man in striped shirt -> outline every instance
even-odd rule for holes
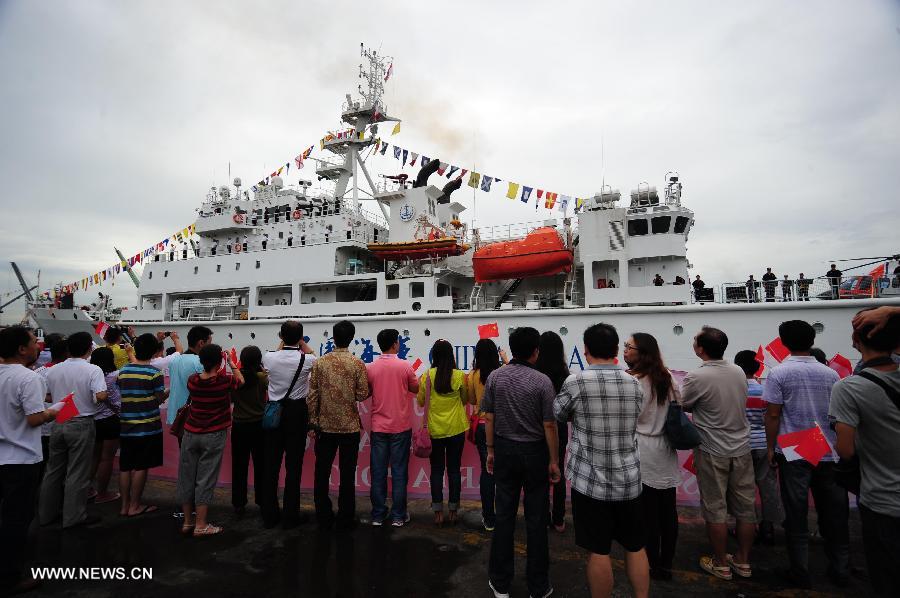
[[[766,404],[763,398],[763,386],[755,377],[760,365],[756,358],[756,353],[751,350],[742,350],[735,355],[734,363],[742,369],[746,375],[748,387],[745,411],[750,428],[750,446],[757,489],[759,490],[762,514],[758,529],[758,539],[769,546],[774,544],[774,526],[784,521],[784,513],[781,501],[776,470],[769,465],[766,447],[765,421]]]
[[[164,387],[164,377],[159,369],[149,364],[158,348],[159,342],[155,335],[147,333],[137,337],[134,346],[136,361],[121,369],[118,380],[122,401],[120,417],[120,485],[121,503],[120,514],[124,516],[136,516],[157,510],[157,506],[141,504],[141,500],[149,469],[163,465],[163,439],[159,405],[164,402],[168,394]]]

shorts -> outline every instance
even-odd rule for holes
[[[612,540],[616,540],[628,552],[639,552],[645,545],[645,532],[642,520],[643,514],[639,497],[622,501],[603,501],[582,494],[573,488],[571,492],[571,498],[576,544],[592,553],[609,556]]]
[[[706,523],[726,523],[728,514],[733,515],[740,523],[756,523],[755,500],[756,496],[755,475],[751,452],[737,457],[721,457],[709,454],[698,448],[694,450],[694,461],[701,500],[701,513]]]
[[[94,420],[96,436],[95,437],[95,442],[100,442],[108,440],[117,440],[120,436],[120,425],[119,416],[113,415],[100,419]]]
[[[145,470],[161,466],[163,462],[163,435],[160,433],[147,436],[135,437],[121,436],[120,443],[119,471]]]

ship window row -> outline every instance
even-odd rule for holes
[[[672,216],[656,216],[649,219],[645,218],[634,218],[628,220],[628,236],[644,236],[648,234],[662,234],[669,233],[672,227]],[[691,218],[684,216],[675,217],[674,234],[683,234],[687,228]]]

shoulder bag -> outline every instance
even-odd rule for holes
[[[681,405],[674,401],[669,401],[665,427],[665,433],[672,447],[677,450],[690,450],[700,445],[701,439],[699,432],[696,427],[685,414]]]
[[[174,436],[180,440],[183,436],[185,423],[189,413],[191,402],[189,397],[185,405],[184,405],[178,409],[172,424],[169,429],[169,432]]]
[[[421,458],[429,458],[432,450],[432,441],[427,427],[428,413],[430,404],[431,392],[432,387],[431,382],[430,369],[425,373],[426,381],[426,391],[425,410],[423,416],[422,427],[413,434],[413,451],[415,456]]]
[[[861,473],[859,459],[858,455],[854,454],[850,459],[842,459],[836,464],[834,469],[835,483],[849,492],[859,496],[861,483]],[[899,410],[900,408],[900,394],[878,377],[864,370],[856,374],[876,384],[886,393],[888,397]]]
[[[282,405],[281,401],[288,400],[292,391],[296,384],[305,362],[305,353],[303,353],[295,374],[283,398],[278,401],[267,401],[264,408],[262,427],[265,430],[273,430],[279,428],[281,420],[282,410]]]
[[[474,444],[476,443],[476,434],[479,423],[479,411],[480,405],[477,404],[476,397],[477,381],[474,376],[480,376],[479,370],[474,370],[466,376],[466,382],[468,394],[471,400],[476,401],[471,407],[471,413],[469,417],[469,427],[466,433],[466,437],[468,441]]]

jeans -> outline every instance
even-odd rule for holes
[[[218,480],[227,437],[227,429],[208,433],[195,433],[185,430],[182,438],[176,492],[179,504],[209,505],[212,501],[216,484]]]
[[[305,400],[284,400],[280,425],[276,430],[263,430],[264,454],[265,462],[261,510],[265,527],[274,527],[282,517],[278,501],[278,484],[283,459],[286,472],[283,502],[284,518],[287,523],[296,523],[299,518],[300,487],[308,424],[308,413]]]
[[[870,581],[877,595],[882,596],[900,596],[900,580],[896,573],[900,563],[900,518],[878,513],[860,504],[859,509],[862,525],[862,537]]]
[[[487,453],[485,425],[480,423],[476,429],[475,438],[481,466],[481,471],[479,483],[482,508],[482,517],[486,525],[493,527],[496,521],[495,508],[495,480],[494,475],[488,472],[486,467]]]
[[[263,485],[264,471],[264,449],[263,432],[261,421],[253,422],[241,422],[235,421],[232,426],[231,441],[232,471],[232,505],[236,508],[243,508],[247,503],[248,470],[251,458],[253,463],[255,503],[260,506]]]
[[[671,570],[673,562],[678,533],[678,517],[676,507],[676,488],[656,489],[642,484],[641,503],[646,534],[646,548],[649,564],[651,569]]]
[[[751,455],[753,460],[755,481],[759,493],[762,510],[760,521],[778,525],[784,521],[784,511],[778,487],[778,477],[775,470],[769,465],[767,449],[751,449]]]
[[[564,524],[566,501],[566,481],[565,477],[561,477],[559,482],[552,484],[552,503],[551,520],[555,526]],[[558,434],[558,456],[560,468],[564,469],[566,451],[568,440],[568,423],[564,422],[557,422]]]
[[[34,516],[35,501],[40,483],[41,462],[34,464],[0,464],[0,593],[21,581],[27,552],[28,529]]]
[[[792,573],[801,578],[808,578],[808,495],[811,490],[814,500],[820,532],[823,538],[830,570],[838,576],[847,578],[849,571],[849,505],[847,492],[834,483],[834,463],[824,462],[814,467],[804,460],[788,462],[782,455],[778,455],[781,491],[786,516],[785,527]]]
[[[495,451],[494,473],[496,485],[496,526],[492,540],[489,562],[489,579],[500,593],[508,592],[514,575],[514,533],[520,495],[524,487],[524,508],[527,536],[527,555],[526,566],[527,586],[532,596],[542,596],[550,586],[549,575],[549,553],[547,531],[547,519],[549,495],[549,479],[548,475],[549,459],[548,449],[545,441],[519,442],[508,440],[495,436]]]
[[[329,492],[330,476],[335,457],[339,452],[339,488],[337,522],[348,523],[354,520],[355,514],[355,484],[359,447],[360,433],[339,433],[317,432],[315,445],[314,500],[317,521],[321,524],[330,525],[335,519]]]
[[[461,492],[461,459],[465,441],[465,432],[457,435],[440,439],[432,438],[432,451],[430,457],[431,474],[430,483],[432,502],[432,507],[435,512],[443,510],[443,479],[446,465],[449,495],[448,509],[452,511],[458,510]]]
[[[407,514],[407,497],[408,467],[410,452],[412,430],[397,433],[371,432],[370,463],[372,516],[372,521],[383,521],[389,513],[386,506],[388,465],[390,464],[392,487],[392,503],[390,516],[393,521],[405,521]]]
[[[49,447],[50,457],[43,479],[39,504],[39,520],[42,525],[50,524],[58,515],[61,505],[63,510],[62,524],[64,528],[76,525],[87,518],[87,493],[89,484],[95,438],[95,429],[93,417],[75,417],[62,424],[54,424],[51,434]]]

